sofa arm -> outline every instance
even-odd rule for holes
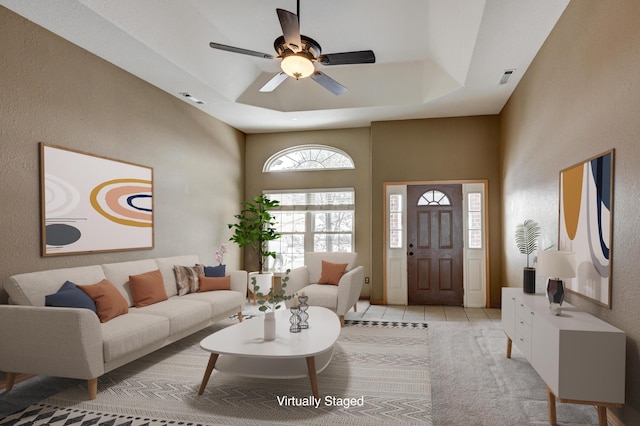
[[[336,313],[340,316],[345,315],[354,304],[359,300],[364,279],[364,267],[359,266],[343,275],[338,284],[338,297]]]
[[[292,269],[289,273],[289,278],[285,292],[286,295],[292,295],[296,293],[299,293],[302,289],[310,284],[309,279],[309,274],[308,270],[306,266],[296,268]],[[290,308],[293,304],[293,300],[291,299],[285,302],[285,307]]]
[[[75,308],[40,307],[16,305],[0,305],[0,370],[7,372],[54,376],[89,380],[104,374],[103,342],[101,326],[97,315],[89,309]]]
[[[241,292],[244,298],[248,297],[247,296],[247,272],[243,270],[238,270],[229,272],[231,283],[231,290]]]

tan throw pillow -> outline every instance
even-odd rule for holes
[[[333,263],[325,261],[322,261],[322,267],[321,278],[319,279],[318,284],[325,284],[338,285],[341,278],[345,273],[348,263],[340,264]]]
[[[163,279],[160,270],[156,270],[141,274],[129,276],[130,287],[134,304],[138,308],[151,305],[158,302],[163,301],[168,299],[164,285]]]
[[[231,290],[230,281],[230,276],[218,277],[208,277],[201,275],[199,277],[200,286],[198,291],[201,292],[221,290]]]
[[[98,283],[91,285],[77,285],[83,291],[95,302],[98,316],[101,323],[105,323],[110,320],[120,315],[128,313],[128,303],[124,297],[109,280],[104,279]]]
[[[198,275],[204,275],[204,266],[200,265],[192,266],[179,266],[177,265],[173,267],[176,280],[178,296],[181,296],[190,293],[197,292],[199,288],[199,282]]]

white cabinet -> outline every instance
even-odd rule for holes
[[[601,424],[606,424],[606,406],[618,406],[624,403],[625,373],[625,348],[626,340],[624,332],[601,320],[565,302],[562,307],[562,314],[558,316],[553,315],[549,308],[548,300],[545,295],[533,295],[524,293],[521,288],[502,288],[502,322],[503,328],[508,337],[507,356],[510,356],[510,344],[514,343],[546,383],[548,388],[550,422],[555,425],[555,396],[563,402],[586,403],[598,406]]]

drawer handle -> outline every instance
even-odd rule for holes
[[[522,321],[519,322],[521,323],[519,324],[524,325],[524,322]]]

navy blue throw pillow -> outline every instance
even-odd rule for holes
[[[205,266],[204,268],[204,272],[206,277],[224,277],[226,272],[226,265],[220,265],[216,266]]]
[[[45,296],[45,306],[60,307],[87,308],[91,310],[96,313],[97,313],[95,302],[83,291],[75,284],[67,280],[56,293]]]

